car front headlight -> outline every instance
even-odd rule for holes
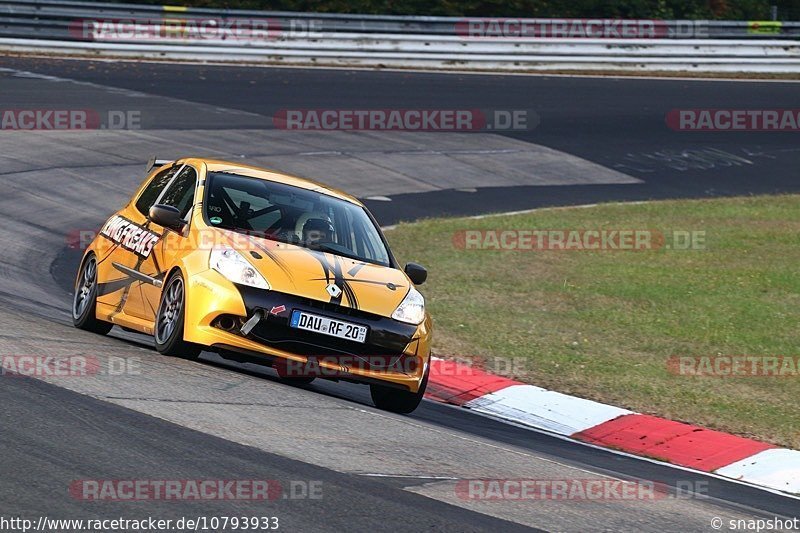
[[[425,308],[424,297],[412,286],[407,295],[397,308],[392,315],[393,319],[403,322],[416,325],[420,324],[425,318]]]
[[[264,289],[270,289],[270,286],[266,279],[238,252],[231,248],[225,247],[219,247],[213,249],[210,254],[209,263],[210,268],[214,269],[232,282],[236,283]]]

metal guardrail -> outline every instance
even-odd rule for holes
[[[625,21],[606,19],[479,19],[273,12],[66,1],[0,0],[0,51],[54,53],[88,56],[213,61],[341,65],[361,65],[414,68],[505,70],[666,70],[800,72],[800,22],[690,21]],[[237,31],[220,31],[227,25]],[[191,32],[205,27],[205,33]]]

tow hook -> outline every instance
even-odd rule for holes
[[[240,331],[242,335],[247,336],[263,317],[261,310],[256,310],[253,316],[246,321],[241,328]]]

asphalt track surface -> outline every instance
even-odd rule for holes
[[[210,353],[197,363],[159,357],[146,337],[116,331],[104,338],[75,330],[69,325],[69,290],[77,253],[66,248],[67,237],[76,229],[94,228],[127,198],[141,178],[142,163],[160,143],[167,152],[205,149],[214,154],[251,155],[234,149],[259,136],[280,142],[282,132],[272,132],[269,117],[280,108],[429,108],[530,109],[539,116],[539,125],[529,131],[466,134],[501,147],[485,156],[505,165],[508,146],[535,145],[580,158],[588,168],[610,169],[599,183],[524,184],[510,180],[497,187],[488,172],[483,186],[452,187],[420,185],[424,167],[405,171],[416,193],[396,193],[393,183],[365,176],[341,183],[357,194],[362,184],[391,201],[367,201],[382,223],[441,214],[472,214],[607,200],[705,196],[797,191],[798,147],[791,134],[736,133],[704,134],[673,132],[664,125],[664,114],[674,108],[798,108],[796,83],[743,83],[469,75],[130,64],[4,58],[0,64],[2,108],[75,106],[141,110],[151,123],[141,132],[0,132],[0,158],[5,191],[0,197],[0,231],[4,252],[0,262],[0,350],[2,354],[92,355],[107,369],[120,360],[136,364],[125,373],[102,372],[89,378],[0,378],[0,516],[65,518],[222,515],[279,516],[284,531],[334,530],[495,531],[535,528],[551,531],[711,531],[710,518],[796,517],[799,501],[736,483],[603,451],[426,401],[412,416],[395,416],[372,408],[366,387],[325,382],[298,389],[277,382],[269,369],[223,362]],[[69,496],[68,486],[78,479],[274,479],[289,487],[293,481],[322,483],[322,499],[280,499],[270,502],[88,502]],[[579,479],[598,478],[656,480],[672,487],[693,484],[705,494],[685,499],[667,498],[654,502],[481,502],[459,499],[454,488],[458,480],[477,478]],[[413,139],[389,136],[344,136],[391,154],[391,143],[432,143],[469,145],[471,139],[451,134]],[[325,160],[308,167],[310,177],[324,180]],[[709,148],[729,154],[718,159],[696,156]],[[288,167],[315,156],[292,152]]]
[[[674,131],[666,126],[665,115],[673,109],[759,109],[796,108],[798,104],[798,83],[700,81],[599,78],[500,76],[309,69],[281,69],[161,64],[100,63],[44,61],[6,59],[2,65],[42,73],[259,114],[265,127],[275,112],[284,109],[442,109],[523,110],[533,111],[526,130],[500,133],[505,136],[554,148],[644,180],[641,185],[520,186],[515,191],[494,187],[490,170],[477,193],[446,189],[413,196],[394,195],[392,204],[370,205],[386,223],[441,214],[466,215],[477,212],[506,211],[550,205],[571,205],[597,201],[716,196],[797,191],[800,184],[795,170],[800,162],[800,149],[792,133],[736,132],[707,133]],[[731,157],[717,159],[701,152],[708,150],[723,151]],[[234,120],[218,124],[225,129],[237,127]]]

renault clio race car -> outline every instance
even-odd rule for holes
[[[306,384],[318,377],[370,384],[373,401],[380,408],[405,414],[417,408],[428,383],[431,325],[423,297],[415,287],[427,279],[426,269],[411,262],[400,270],[375,219],[356,198],[318,183],[272,171],[220,161],[193,158],[171,162],[150,160],[148,176],[127,205],[112,216],[84,252],[77,276],[72,310],[74,326],[105,335],[114,325],[153,336],[157,350],[165,355],[194,359],[205,349],[229,359],[273,365],[282,381]]]

